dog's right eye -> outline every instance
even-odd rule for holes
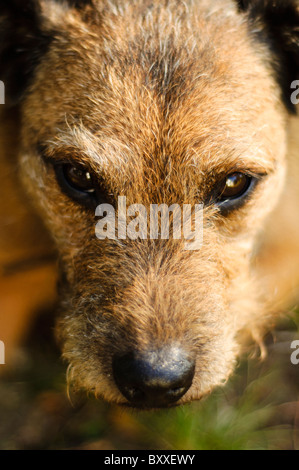
[[[78,167],[68,164],[63,166],[63,171],[66,182],[75,190],[85,193],[94,193],[95,190],[92,178],[90,172],[83,168]]]
[[[84,205],[92,208],[97,205],[98,197],[98,191],[96,188],[97,185],[93,176],[87,168],[66,163],[67,164],[61,164],[55,165],[55,171],[58,183],[65,194],[77,202]]]

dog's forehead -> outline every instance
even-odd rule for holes
[[[227,161],[229,165],[241,158],[259,160],[262,167],[271,164],[275,157],[266,153],[261,142],[268,140],[271,133],[274,148],[282,134],[278,131],[281,119],[278,108],[279,94],[273,80],[248,40],[247,30],[231,3],[215,2],[213,9],[209,0],[199,5],[168,2],[168,7],[138,2],[126,2],[126,6],[118,8],[109,1],[104,9],[99,7],[101,2],[96,2],[98,15],[68,13],[45,61],[41,64],[36,89],[32,95],[30,109],[35,109],[36,128],[50,129],[51,143],[61,152],[66,146],[90,161],[108,168],[112,164],[130,169],[129,162],[134,163],[138,157],[150,159],[158,157],[179,165],[183,162],[203,168],[213,160],[217,165]],[[40,105],[45,101],[48,107],[45,119]]]

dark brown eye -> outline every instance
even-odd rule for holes
[[[94,193],[95,191],[93,180],[91,175],[89,171],[82,167],[77,167],[70,164],[63,165],[63,171],[65,178],[67,182],[73,189],[86,193]]]
[[[245,173],[235,172],[230,174],[223,180],[222,184],[217,190],[216,195],[214,192],[214,200],[219,209],[221,214],[225,216],[231,212],[243,206],[246,202],[256,186],[260,178],[249,175]]]
[[[80,204],[93,209],[97,204],[100,197],[102,197],[102,193],[100,184],[87,168],[66,163],[60,163],[55,165],[54,165],[57,181],[60,186],[62,191],[69,197]]]
[[[242,197],[247,191],[249,189],[252,178],[245,174],[236,172],[228,175],[224,183],[224,186],[220,196],[220,201],[224,201],[228,200],[235,199]]]

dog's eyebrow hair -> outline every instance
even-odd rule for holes
[[[224,172],[223,164],[222,166],[217,165],[213,168],[208,170],[208,172],[213,173],[213,172],[220,175],[228,174],[236,172],[245,173],[252,176],[257,177],[261,177],[269,175],[273,173],[276,169],[274,165],[262,165],[252,161],[252,160],[245,161],[245,160],[240,161],[239,162],[237,158],[235,161],[231,161],[226,167]]]
[[[67,128],[56,128],[56,133],[55,138],[44,141],[45,155],[50,159],[77,163],[88,166],[96,171],[100,168],[104,170],[108,170],[113,166],[114,170],[121,170],[125,168],[132,158],[130,158],[134,153],[134,149],[119,139],[114,139],[116,137],[92,133],[84,124],[71,125],[67,123]],[[238,171],[250,173],[254,176],[271,174],[275,169],[274,159],[261,158],[259,163],[249,156],[246,157],[247,152],[244,148],[243,152],[233,156],[229,150],[227,153],[227,158],[223,160],[213,168],[207,166],[204,171],[208,173],[214,172],[219,174],[223,174],[223,167],[227,166],[227,173]],[[197,156],[201,160],[200,155]]]
[[[96,136],[84,126],[68,126],[67,130],[61,129],[56,129],[56,135],[54,139],[50,139],[45,141],[42,146],[45,150],[46,156],[54,160],[64,156],[66,159],[75,161],[81,164],[87,164],[91,167],[109,168],[112,164],[115,169],[121,169],[128,160],[128,154],[132,152],[130,148],[122,142],[111,137],[102,139],[98,135]]]
[[[274,172],[277,168],[274,160],[260,153],[260,160],[257,162],[252,155],[252,148],[249,152],[245,147],[243,149],[232,152],[229,150],[225,150],[222,152],[217,149],[215,150],[215,154],[228,155],[225,157],[220,158],[215,163],[209,158],[205,162],[201,171],[206,174],[225,175],[234,172],[242,172],[250,174],[253,176],[265,176]],[[197,154],[197,159],[202,161],[200,154]]]

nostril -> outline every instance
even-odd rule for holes
[[[184,351],[177,347],[170,347],[159,350],[154,350],[143,353],[130,352],[124,355],[114,357],[113,362],[113,373],[115,382],[124,397],[133,405],[141,408],[158,407],[166,406],[179,400],[187,391],[191,386],[194,374],[195,364],[193,360],[188,357]]]

